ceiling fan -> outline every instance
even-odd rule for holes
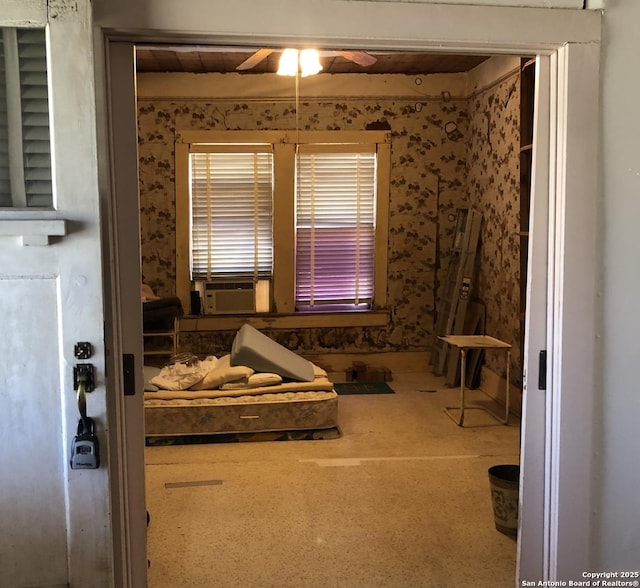
[[[366,67],[375,64],[378,59],[365,51],[347,50],[334,50],[330,51],[319,51],[320,55],[324,57],[338,56],[338,55],[363,67]],[[244,61],[236,67],[236,70],[242,71],[251,69],[277,50],[272,48],[262,48],[257,50]]]

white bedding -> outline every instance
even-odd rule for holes
[[[284,382],[267,386],[261,386],[249,388],[242,388],[230,389],[220,387],[200,390],[189,389],[183,390],[171,390],[163,389],[153,392],[145,392],[144,400],[159,399],[178,399],[189,400],[206,398],[235,397],[248,395],[252,396],[270,393],[310,391],[333,391],[333,384],[328,378],[325,370],[312,363],[314,376],[313,381],[305,382]],[[156,377],[151,382],[156,383]]]

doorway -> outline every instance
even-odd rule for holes
[[[394,211],[404,207],[414,209],[414,216],[439,219],[423,226],[392,223],[391,231],[404,231],[389,252],[391,276],[402,275],[403,283],[419,283],[422,303],[427,290],[436,294],[435,273],[441,264],[434,251],[448,251],[455,209],[469,204],[486,210],[486,235],[493,235],[493,243],[485,242],[484,283],[510,283],[503,293],[486,292],[485,300],[493,305],[488,331],[520,345],[519,299],[499,298],[520,287],[516,278],[496,280],[499,267],[507,267],[509,227],[518,226],[519,175],[518,110],[520,57],[488,60],[485,56],[472,56],[466,69],[485,62],[485,70],[475,73],[474,93],[470,98],[463,89],[458,96],[461,72],[452,72],[451,78],[433,86],[428,75],[440,73],[465,59],[460,55],[400,54],[384,53],[379,59],[389,62],[388,67],[405,86],[407,78],[421,92],[415,97],[405,98],[406,87],[374,98],[369,84],[359,95],[335,97],[345,90],[343,84],[319,98],[300,92],[301,107],[296,120],[306,130],[324,129],[329,124],[347,131],[376,123],[388,125],[392,132],[392,167],[395,171],[390,206]],[[226,128],[256,130],[251,124],[259,121],[260,129],[285,128],[294,121],[285,114],[294,110],[293,81],[284,82],[285,95],[260,97],[260,75],[251,75],[251,97],[243,102],[243,95],[225,95],[223,86],[241,82],[233,74],[234,63],[220,47],[208,53],[186,47],[167,49],[139,46],[137,59],[139,152],[141,186],[143,275],[157,295],[170,296],[176,292],[170,276],[176,272],[171,264],[176,255],[172,243],[175,233],[172,174],[173,164],[173,132]],[[439,179],[440,193],[417,204],[420,195],[403,196],[399,182],[418,184],[425,171]],[[196,75],[183,76],[185,67],[172,63],[199,63],[212,56],[230,66],[231,71],[200,71],[207,91],[201,93]],[[398,316],[417,316],[420,308],[415,301],[404,301],[409,296],[406,285],[400,299],[392,293],[389,301]],[[472,188],[462,181],[456,184],[464,166],[460,160],[471,161],[467,151],[472,135],[477,149],[474,159]],[[182,350],[203,355],[211,354],[212,348],[193,347],[202,342],[181,334]],[[414,255],[417,248],[407,244],[415,227],[424,232],[414,238],[432,247]],[[422,274],[410,270],[431,255],[435,272]],[[496,154],[510,154],[510,162],[498,164],[492,158],[490,149],[483,149],[489,137]],[[410,74],[398,71],[391,60],[414,60]],[[399,260],[407,250],[415,251],[404,267]],[[519,265],[517,248],[508,264],[515,270]],[[393,84],[393,75],[366,76],[381,79],[388,85]],[[501,186],[503,202],[489,189],[491,185]],[[418,345],[422,326],[416,320],[414,345]],[[516,330],[508,334],[496,331],[515,322]],[[442,236],[442,244],[433,241],[434,226]],[[208,333],[211,340],[222,339],[226,333]],[[350,85],[355,87],[357,74],[349,75]],[[188,79],[189,86],[183,98],[179,95]],[[340,110],[347,112],[342,121],[335,113]],[[428,62],[418,70],[416,63],[421,59]],[[515,375],[522,371],[522,364],[516,362]],[[219,345],[221,354],[230,347],[226,344]],[[271,75],[270,86],[280,80]],[[157,69],[170,72],[146,74]],[[392,332],[386,340],[398,338]],[[519,351],[513,355],[521,363]],[[482,201],[475,203],[478,192]],[[501,263],[491,261],[499,256]],[[432,146],[424,155],[425,146]]]
[[[577,60],[576,63],[580,64],[577,66],[582,67],[589,69],[590,66],[591,68],[591,55],[586,55],[582,54],[580,50],[574,50],[576,51],[572,52],[572,57]],[[538,348],[545,345],[544,344],[545,342],[544,339],[543,342],[539,344],[535,342],[530,341],[531,346],[533,347],[537,347]],[[568,236],[565,235],[563,238],[567,239],[572,243],[570,244],[574,244],[574,242],[575,236],[572,234]],[[583,545],[585,543],[584,542],[577,539],[573,542],[579,545]],[[568,55],[566,56],[564,56],[564,57],[569,65],[571,64],[571,60]],[[588,278],[588,276],[584,276],[583,274],[582,279],[578,279],[578,282],[583,282],[585,278]],[[562,340],[562,336],[567,336],[568,331],[566,329],[560,338],[560,340]],[[564,347],[565,346],[561,345],[559,347],[559,353],[561,354]],[[528,368],[524,368],[526,369],[528,373],[533,373],[533,370],[529,370]],[[565,167],[567,166],[567,162],[565,161],[561,164]],[[584,114],[585,109],[578,109]],[[543,265],[546,267],[546,260],[545,258]],[[561,75],[561,79],[565,80],[564,73],[562,77]],[[591,193],[587,187],[586,191],[587,193]],[[545,269],[542,273],[546,275],[546,271]],[[537,548],[536,548],[534,550],[537,554],[538,550]],[[566,299],[566,296],[564,300],[566,304],[567,297]],[[569,158],[569,163],[571,163],[571,158]],[[571,187],[575,189],[575,184]],[[543,288],[543,291],[546,291],[546,288]],[[521,571],[522,569],[522,560],[521,562]],[[138,334],[138,342],[139,340],[139,332]],[[539,565],[543,565],[541,561]],[[547,164],[547,171],[549,169]],[[570,395],[565,398],[568,399]],[[536,265],[537,264],[534,264],[534,269]],[[580,257],[580,254],[578,254],[578,257]],[[535,203],[534,205],[534,210],[535,208]],[[543,339],[546,338],[547,337],[543,337]],[[545,303],[545,307],[546,309],[546,305]],[[570,33],[569,36],[571,36]],[[500,37],[500,35],[497,36]],[[596,78],[597,80],[597,75]],[[538,276],[539,278],[539,273]],[[571,330],[570,328],[569,331]],[[139,347],[139,342],[138,345]]]

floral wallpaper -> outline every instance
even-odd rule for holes
[[[518,93],[510,90],[518,80],[512,80],[469,100],[431,99],[417,103],[415,99],[341,100],[300,100],[298,118],[294,100],[232,102],[201,100],[138,100],[142,264],[144,279],[160,297],[175,295],[175,237],[174,138],[176,130],[295,130],[297,118],[304,130],[354,130],[389,128],[392,136],[388,268],[388,307],[391,320],[386,328],[318,328],[289,331],[275,330],[267,334],[285,346],[298,352],[423,350],[431,347],[440,284],[444,280],[457,207],[473,204],[487,217],[477,295],[487,306],[488,330],[498,329],[493,334],[511,341],[513,328],[519,328],[517,297],[513,314],[504,326],[513,296],[517,294],[518,263],[512,266],[512,228],[517,222],[517,177],[517,153],[513,169],[510,150],[518,141]],[[228,352],[235,332],[182,334],[180,347],[198,354]],[[506,277],[492,275],[496,268],[505,268],[514,275]]]
[[[454,210],[465,196],[466,147],[463,141],[452,140],[443,129],[449,122],[465,130],[467,125],[466,101],[429,101],[421,103],[393,100],[375,102],[351,100],[340,102],[300,102],[300,128],[311,130],[363,130],[369,125],[389,125],[392,135],[389,241],[388,305],[391,317],[390,325],[384,330],[351,328],[289,333],[277,332],[277,338],[286,340],[288,347],[298,350],[379,350],[424,349],[429,346],[434,323],[436,286],[439,210]],[[175,252],[174,137],[176,130],[214,129],[296,129],[295,103],[235,103],[196,101],[156,101],[139,103],[139,129],[141,236],[144,280],[161,296],[174,296],[175,278]],[[443,235],[453,230],[450,222],[439,230]]]
[[[467,185],[469,202],[483,214],[483,220],[478,253],[478,275],[474,295],[486,308],[486,333],[512,344],[511,377],[513,385],[522,386],[520,307],[520,81],[518,73],[471,98],[469,104],[469,148],[467,162]],[[487,353],[485,359],[488,366],[501,376],[505,375],[505,353]]]

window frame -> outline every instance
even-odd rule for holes
[[[273,247],[273,275],[271,291],[271,315],[300,315],[306,314],[295,310],[295,239],[295,184],[296,146],[306,144],[375,144],[378,159],[377,166],[374,290],[374,301],[371,312],[386,308],[387,297],[388,231],[391,136],[390,131],[177,131],[175,142],[176,238],[176,294],[181,300],[185,309],[190,309],[190,251],[189,156],[192,145],[253,143],[272,143],[274,162]],[[327,314],[364,313],[371,311],[350,310]],[[321,315],[326,313],[313,310],[312,315]]]

